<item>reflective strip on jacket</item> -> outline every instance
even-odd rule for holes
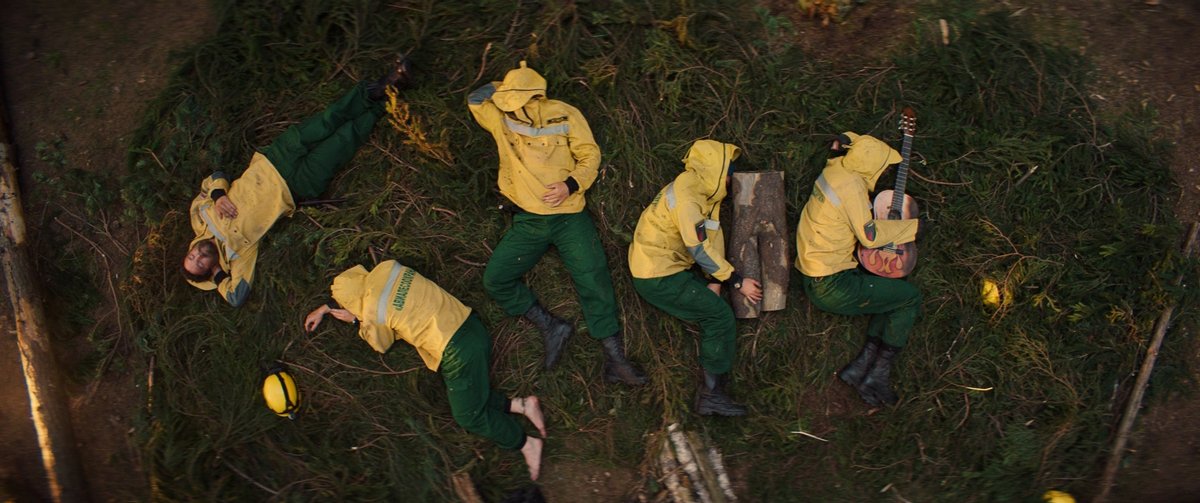
[[[873,218],[869,193],[887,168],[900,160],[900,154],[885,143],[870,136],[845,133],[853,139],[845,155],[830,159],[814,185],[812,193],[802,211],[797,230],[797,258],[794,266],[808,277],[821,277],[857,267],[858,263],[854,256],[857,243],[869,248],[876,248],[892,244],[902,244],[914,241],[917,229],[917,219],[893,220],[878,220]]]
[[[359,319],[359,336],[378,352],[385,353],[398,338],[414,346],[428,368],[437,372],[447,344],[472,311],[433,282],[394,260],[386,260],[369,272],[360,265],[343,272],[336,277],[331,287],[333,299]]]
[[[700,140],[695,142],[684,159],[685,169],[674,181],[662,189],[641,215],[627,256],[632,277],[643,279],[665,277],[690,268],[694,264],[699,265],[703,272],[721,281],[729,279],[735,269],[725,258],[725,239],[720,224],[719,208],[721,200],[725,197],[730,163],[740,155],[740,149],[736,146],[711,140]]]
[[[222,172],[215,173],[202,182],[200,193],[192,201],[190,209],[190,221],[196,237],[191,241],[190,247],[201,241],[215,238],[221,268],[226,274],[218,284],[211,280],[202,282],[188,281],[195,287],[204,290],[216,289],[231,305],[240,306],[248,296],[253,279],[259,242],[280,216],[291,216],[296,207],[287,184],[266,156],[256,152],[245,172],[231,184]],[[237,208],[238,216],[231,219],[220,216],[211,197],[212,191],[222,189]]]
[[[585,191],[590,188],[597,177],[601,154],[588,124],[578,109],[563,102],[536,97],[514,112],[505,113],[494,104],[491,98],[498,83],[492,82],[474,91],[468,98],[468,107],[478,124],[491,133],[497,146],[499,158],[498,184],[501,194],[528,212],[542,215],[578,213],[585,208]],[[578,190],[571,194],[557,207],[552,207],[541,201],[547,185],[565,181],[570,176],[578,185]]]

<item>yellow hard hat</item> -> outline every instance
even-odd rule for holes
[[[281,365],[267,371],[262,386],[262,393],[267,406],[277,415],[294,419],[300,407],[300,398],[293,378]]]
[[[1075,503],[1076,500],[1068,493],[1056,490],[1050,490],[1043,494],[1043,500],[1048,503]]]

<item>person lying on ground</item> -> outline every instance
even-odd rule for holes
[[[736,325],[732,309],[720,296],[722,285],[738,290],[754,303],[762,299],[761,284],[755,279],[742,277],[726,259],[723,233],[719,223],[720,203],[726,195],[733,163],[740,153],[738,146],[710,140],[697,140],[684,158],[685,170],[659,192],[640,216],[628,255],[629,265],[635,289],[646,301],[671,315],[686,321],[699,324],[701,329],[700,360],[703,376],[696,396],[695,407],[699,415],[741,416],[746,413],[745,407],[733,401],[724,390],[724,379],[732,367],[735,354]],[[703,280],[691,269],[697,265],[709,280]]]
[[[641,371],[627,360],[623,346],[617,304],[605,253],[594,223],[586,208],[584,194],[597,178],[601,155],[589,126],[579,110],[567,103],[546,98],[546,80],[522,60],[519,68],[509,71],[502,82],[489,83],[469,94],[468,107],[478,124],[493,135],[499,154],[498,186],[513,214],[511,227],[501,238],[486,266],[483,279],[485,290],[511,316],[521,315],[537,327],[544,338],[546,369],[554,368],[574,328],[544,308],[521,278],[536,265],[553,244],[573,279],[591,337],[601,343],[605,354],[604,380],[640,386],[647,380]]]
[[[260,240],[280,217],[294,213],[297,200],[314,199],[324,192],[332,179],[366,141],[375,124],[385,113],[386,86],[401,88],[408,83],[411,72],[407,59],[402,56],[385,76],[374,82],[361,82],[321,112],[289,128],[268,146],[255,153],[243,174],[232,182],[224,172],[217,171],[202,182],[200,192],[192,201],[189,214],[195,236],[183,260],[182,272],[190,284],[202,290],[216,290],[231,306],[238,307],[244,303],[251,289]]]
[[[393,260],[386,260],[369,272],[361,264],[342,272],[333,281],[331,288],[332,300],[310,312],[303,323],[307,332],[314,332],[327,313],[340,321],[356,324],[360,337],[379,353],[386,353],[396,340],[402,340],[413,346],[429,369],[440,374],[445,383],[453,417],[467,431],[490,439],[503,449],[521,451],[528,467],[531,479],[536,480],[539,476],[543,439],[527,435],[511,414],[522,414],[535,426],[542,437],[546,436],[545,423],[538,396],[529,396],[509,399],[492,389],[489,379],[492,345],[491,337],[475,313],[433,282]]]
[[[829,160],[813,187],[812,195],[803,208],[797,229],[797,258],[794,266],[803,274],[802,281],[806,295],[813,305],[824,311],[846,315],[870,314],[865,342],[857,357],[837,372],[840,380],[855,388],[863,400],[872,406],[891,405],[899,400],[890,383],[890,370],[920,313],[922,296],[917,287],[907,281],[876,276],[861,269],[855,256],[856,244],[871,248],[912,242],[926,231],[928,222],[916,219],[876,219],[872,217],[869,195],[878,180],[887,169],[901,161],[901,155],[884,142],[871,136],[846,132],[831,144],[836,155]]]

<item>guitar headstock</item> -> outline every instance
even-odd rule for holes
[[[915,136],[916,122],[915,111],[910,107],[906,107],[902,110],[898,128],[906,135],[911,136]]]

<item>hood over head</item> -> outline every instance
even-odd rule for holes
[[[697,140],[682,160],[685,164],[685,171],[693,172],[700,181],[700,186],[710,202],[723,199],[726,194],[726,184],[730,170],[730,164],[740,156],[741,150],[737,146],[712,140]]]
[[[873,190],[876,183],[882,174],[888,167],[901,161],[903,157],[897,151],[881,140],[868,135],[861,135],[851,132],[845,132],[846,136],[852,140],[848,146],[846,155],[840,158],[844,168],[862,177],[866,180],[869,190]]]
[[[368,271],[360,264],[339,274],[333,281],[331,288],[332,297],[341,307],[361,318],[364,314],[362,308],[362,297],[364,292]]]
[[[545,96],[547,83],[544,77],[534,70],[527,67],[526,61],[522,60],[519,67],[508,72],[499,86],[497,86],[492,98],[493,103],[502,111],[511,112],[519,109],[536,96]]]

